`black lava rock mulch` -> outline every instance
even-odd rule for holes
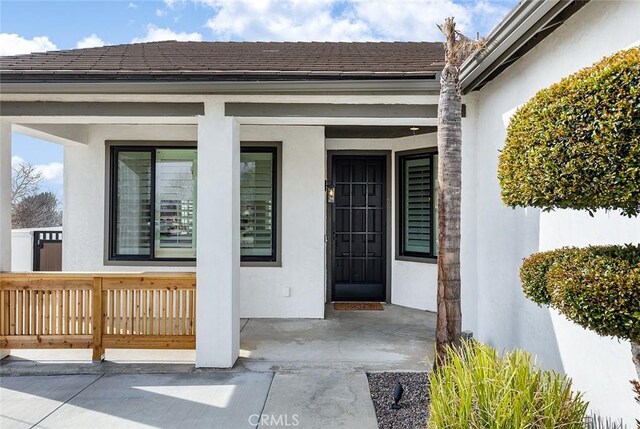
[[[366,373],[379,427],[383,429],[410,429],[427,427],[429,402],[428,397],[428,372],[382,372],[380,373]],[[390,409],[393,402],[393,391],[398,380],[404,388],[404,393],[400,403],[402,409],[396,410]]]

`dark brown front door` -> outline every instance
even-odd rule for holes
[[[332,205],[332,297],[334,301],[386,301],[386,177],[384,156],[347,156],[337,155],[332,157],[332,180],[335,187],[335,201]]]

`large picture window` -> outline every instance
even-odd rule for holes
[[[277,149],[273,147],[255,147],[243,146],[241,152],[240,182],[241,194],[241,205],[240,209],[241,217],[241,260],[246,261],[276,261],[276,255],[276,171]]]
[[[111,178],[109,244],[109,259],[116,261],[141,261],[196,260],[196,216],[197,152],[195,147],[112,146],[111,151]],[[240,211],[241,261],[274,262],[277,258],[276,250],[277,208],[276,186],[277,174],[277,146],[243,146],[241,150],[240,181],[241,204]]]
[[[196,255],[196,204],[197,158],[196,149],[191,147],[111,147],[111,214],[110,237],[110,260],[170,260],[181,259],[194,260]]]
[[[436,258],[437,252],[437,153],[433,152],[404,154],[398,157],[398,202],[399,206],[398,215],[398,237],[399,255],[404,256],[422,258]]]

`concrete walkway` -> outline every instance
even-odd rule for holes
[[[377,424],[366,377],[365,371],[426,371],[433,352],[435,314],[388,305],[384,311],[336,312],[329,306],[325,320],[267,319],[243,320],[241,335],[241,357],[231,370],[205,370],[193,369],[193,351],[166,352],[113,351],[106,356],[113,361],[96,364],[86,362],[90,357],[68,351],[16,351],[0,364],[0,428],[81,428],[92,427],[225,428],[262,427],[337,428],[376,428]],[[46,356],[47,360],[38,360],[36,355]]]
[[[137,428],[141,427],[170,428],[246,428],[257,427],[249,420],[259,420],[273,376],[269,373],[246,372],[242,373],[175,374],[145,374],[131,375],[113,374],[95,375],[3,377],[0,398],[2,409],[0,413],[0,428]]]
[[[375,412],[371,398],[366,374],[362,371],[305,370],[307,371],[285,371],[276,373],[273,382],[263,413],[263,418],[270,419],[274,416],[289,416],[290,421],[295,417],[301,428],[366,429],[374,429],[378,427]],[[268,420],[264,422],[266,427]]]

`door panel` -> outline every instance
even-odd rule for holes
[[[61,271],[62,267],[62,231],[34,231],[33,252],[33,271]]]
[[[38,271],[61,271],[62,269],[61,265],[62,261],[62,243],[58,242],[48,242],[42,244],[42,248],[40,250],[40,265]]]
[[[347,300],[384,301],[386,297],[386,185],[385,158],[381,156],[345,156],[337,155],[333,157],[332,178],[336,191],[332,212],[333,243],[332,260],[333,273],[332,286],[332,296],[335,301]]]

